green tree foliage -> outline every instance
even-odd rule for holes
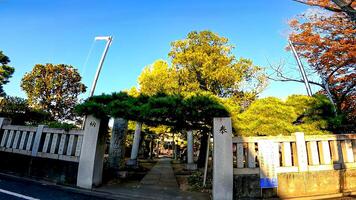
[[[11,78],[13,73],[14,73],[14,68],[9,66],[8,63],[10,63],[10,59],[5,55],[4,55],[2,51],[0,51],[0,96],[5,96],[5,93],[3,89],[3,85],[9,82],[9,78]]]
[[[15,97],[7,96],[0,100],[0,116],[2,117],[6,117],[11,119],[13,124],[20,125],[28,124],[29,125],[34,125],[40,123],[44,121],[49,121],[53,120],[50,115],[49,113],[43,111],[38,109],[34,109],[30,107],[27,100],[19,97]]]
[[[32,71],[26,74],[22,79],[21,86],[28,96],[29,104],[34,107],[48,111],[57,120],[70,119],[74,116],[72,111],[78,100],[78,95],[85,92],[86,88],[81,82],[81,77],[77,70],[70,65],[60,64],[56,65],[52,64],[44,64],[46,65],[36,64]]]
[[[242,58],[236,59],[232,52],[233,46],[228,43],[228,39],[220,36],[210,31],[203,31],[199,32],[193,31],[185,39],[172,42],[169,54],[172,61],[171,67],[166,61],[161,60],[155,61],[153,64],[146,67],[138,78],[139,88],[140,92],[147,95],[153,95],[158,93],[175,94],[181,94],[183,95],[200,91],[208,91],[215,95],[224,98],[231,98],[240,104],[245,106],[249,105],[266,86],[266,77],[262,68],[253,64],[251,60]]]
[[[173,68],[175,68],[178,74],[179,89],[183,91],[193,92],[201,90],[202,91],[209,91],[220,97],[242,96],[244,94],[254,97],[265,87],[266,79],[262,68],[253,64],[252,61],[244,58],[236,59],[232,52],[233,46],[228,43],[228,39],[220,36],[210,31],[204,31],[198,32],[194,31],[189,33],[186,39],[176,41],[171,43],[171,51],[168,53],[172,60]]]
[[[178,89],[178,77],[176,71],[171,67],[169,65],[166,61],[160,60],[156,60],[153,64],[146,67],[144,69],[138,78],[138,82],[140,87],[140,92],[143,94],[150,95],[154,95],[158,93],[162,93],[171,94],[177,93]]]
[[[292,95],[285,101],[272,97],[257,100],[251,104],[251,106],[244,112],[238,115],[236,119],[235,129],[238,135],[247,136],[272,135],[289,135],[292,133],[301,131],[307,134],[326,134],[331,127],[333,118],[332,106],[325,96],[319,95],[311,97],[300,95]]]
[[[204,93],[197,93],[185,97],[181,95],[168,95],[163,93],[152,96],[141,95],[137,97],[131,96],[124,92],[110,94],[107,95],[94,96],[76,107],[76,111],[80,114],[93,114],[98,117],[103,118],[108,116],[115,117],[119,117],[134,121],[140,121],[147,125],[156,127],[160,125],[168,126],[176,131],[189,130],[194,130],[211,129],[212,123],[214,117],[225,117],[230,115],[223,105],[219,103],[214,95],[208,95]]]
[[[210,31],[204,31],[198,32],[194,31],[189,33],[185,39],[179,40],[171,43],[171,49],[169,53],[172,63],[171,67],[165,61],[157,61],[150,66],[146,67],[139,78],[139,91],[145,94],[152,95],[162,92],[169,94],[177,94],[185,96],[189,96],[197,92],[201,93],[205,91],[222,99],[217,100],[221,105],[226,104],[230,110],[239,111],[249,105],[266,86],[266,78],[263,68],[254,65],[252,61],[244,58],[236,59],[232,53],[233,47],[228,41],[228,39],[220,36]],[[194,129],[199,130],[201,137],[201,144],[200,152],[205,152],[207,138],[208,130]],[[190,103],[195,103],[194,108],[205,106],[204,101],[199,101]],[[204,153],[199,156],[198,166],[201,166],[204,162]],[[197,103],[201,103],[199,107]],[[205,128],[201,125],[200,128]]]

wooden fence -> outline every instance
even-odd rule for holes
[[[79,159],[81,151],[83,138],[83,130],[74,130],[66,131],[63,129],[48,128],[42,125],[35,127],[28,126],[8,125],[3,125],[0,130],[0,151],[10,152],[15,153],[37,157],[56,159],[74,162],[79,162]]]
[[[266,140],[274,141],[279,147],[271,150],[277,151],[275,155],[280,155],[275,158],[276,172],[279,173],[295,172],[312,171],[328,170],[350,168],[356,168],[356,134],[330,135],[305,135],[302,133],[297,133],[292,136],[281,136],[259,137],[232,137],[233,149],[233,172],[235,175],[240,174],[259,174],[260,172],[259,168],[258,147],[259,141]]]

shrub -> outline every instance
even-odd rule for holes
[[[289,135],[294,132],[304,132],[307,134],[326,134],[330,130],[332,125],[331,120],[335,118],[333,114],[330,102],[324,96],[315,96],[311,97],[300,95],[293,95],[288,97],[286,102],[274,97],[270,97],[256,100],[246,111],[240,114],[234,119],[236,125],[235,129],[239,135],[246,136],[278,135]]]
[[[50,114],[42,110],[36,109],[29,107],[27,100],[19,97],[15,97],[7,96],[1,100],[0,105],[0,116],[3,117],[11,118],[13,124],[22,125],[26,125],[24,124],[30,125],[37,124],[41,122],[46,121],[52,120]]]

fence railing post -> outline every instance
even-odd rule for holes
[[[304,134],[303,132],[297,132],[293,134],[295,136],[296,142],[297,157],[298,163],[298,168],[300,172],[308,171],[308,161],[306,145]]]
[[[101,184],[102,178],[103,162],[105,150],[105,141],[100,137],[99,132],[101,124],[101,120],[91,115],[86,117],[86,122],[85,122],[83,139],[82,143],[82,147],[80,155],[78,171],[77,182],[77,186],[80,187],[90,189],[94,186]]]
[[[0,129],[5,125],[10,125],[11,123],[11,119],[9,118],[0,118]]]
[[[213,166],[213,200],[231,200],[233,197],[233,161],[232,138],[232,133],[231,118],[214,118],[213,128],[214,132],[213,139],[214,137]]]
[[[45,125],[39,125],[37,128],[35,135],[34,141],[31,154],[32,156],[36,156],[38,152],[40,143],[41,141],[41,136],[42,138],[43,129],[47,126]]]

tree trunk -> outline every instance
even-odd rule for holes
[[[202,132],[201,134],[200,141],[200,146],[199,155],[197,163],[197,167],[200,168],[204,167],[205,163],[206,153],[207,148],[207,144],[208,134],[206,132]]]

